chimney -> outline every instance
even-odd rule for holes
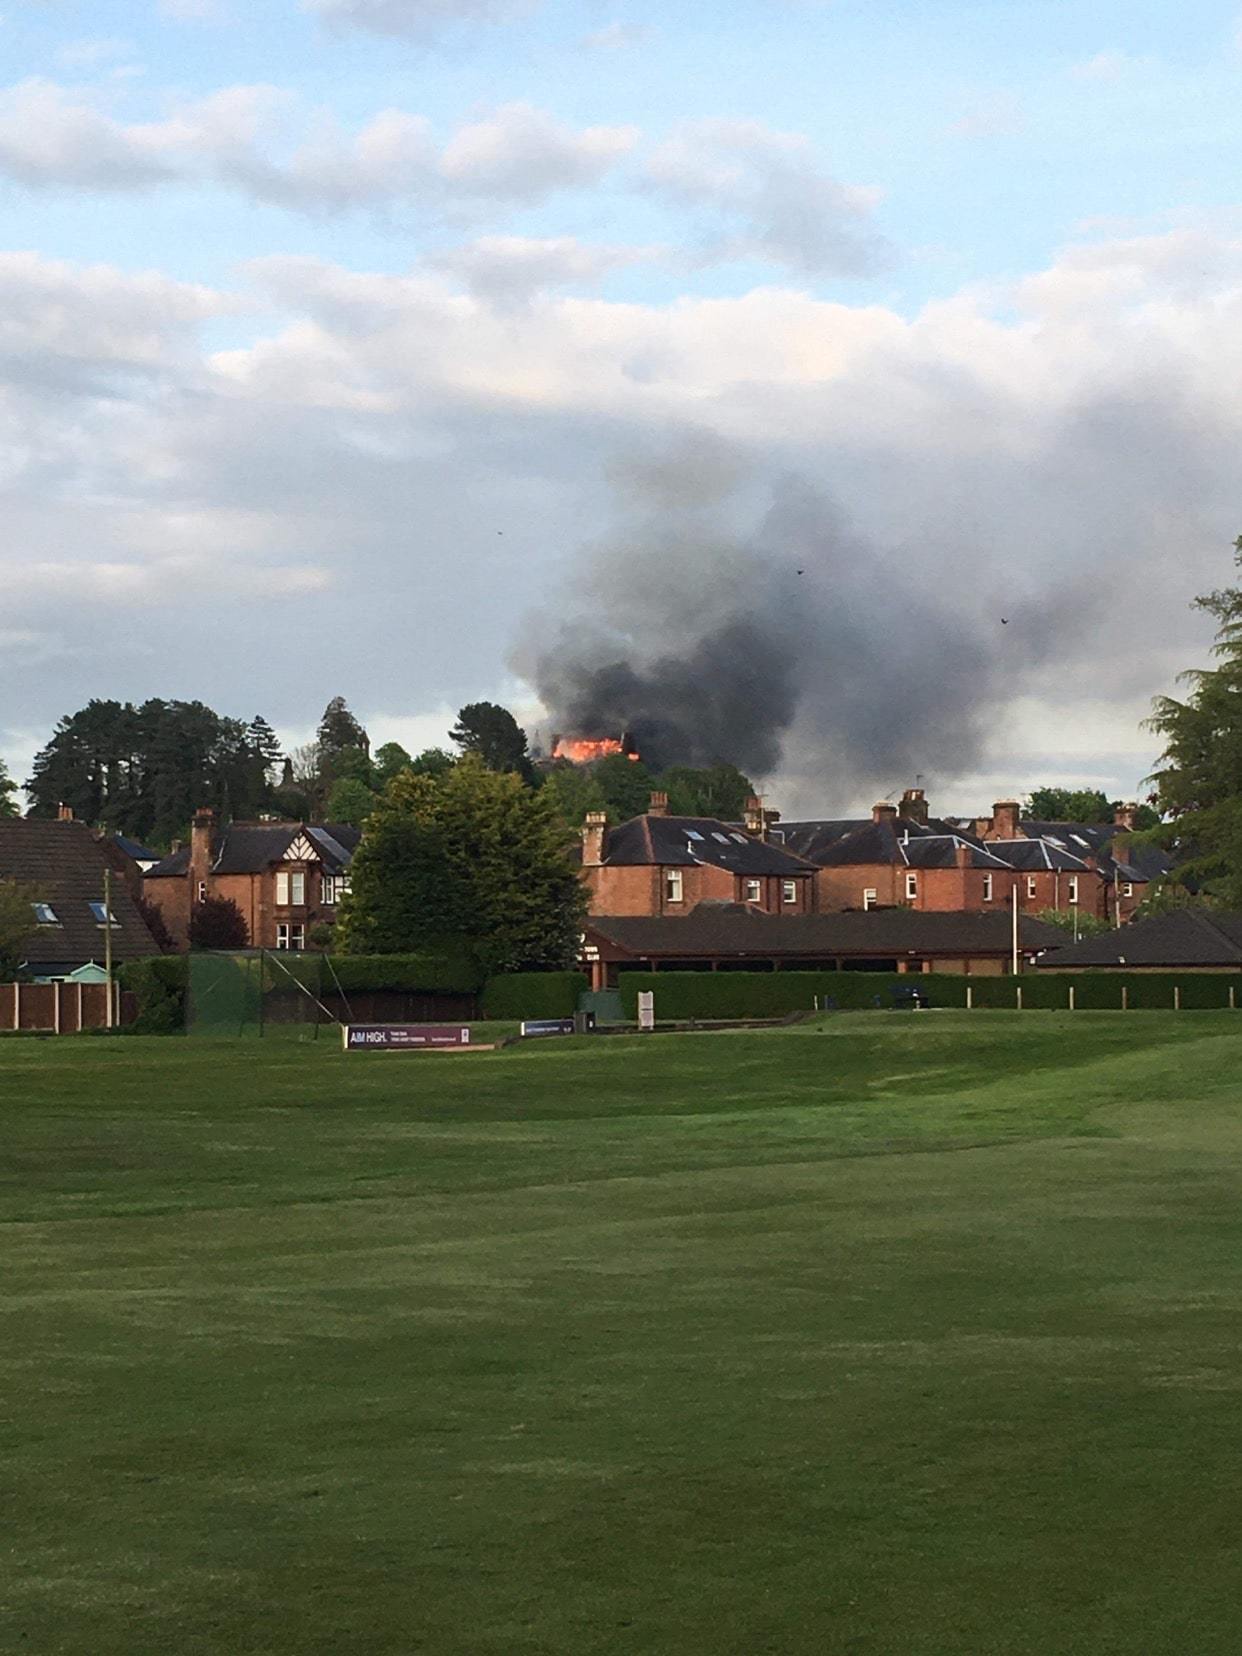
[[[894,823],[898,813],[898,807],[893,803],[886,801],[880,801],[873,806],[873,822],[878,824],[886,822],[890,825]]]
[[[1019,826],[1020,802],[1013,799],[994,802],[990,837],[999,840],[1012,840],[1022,837]]]
[[[669,802],[667,792],[651,792],[649,797],[648,814],[654,816],[668,816]]]
[[[63,801],[58,803],[57,812],[57,820],[65,822],[74,820],[74,809]]]
[[[582,861],[584,867],[599,867],[603,862],[607,832],[607,816],[605,812],[588,812],[585,818],[582,833],[583,850]]]
[[[924,790],[920,788],[908,788],[903,793],[901,803],[900,816],[919,825],[927,825],[929,818],[929,809]]]
[[[744,827],[748,833],[762,836],[765,826],[765,817],[761,799],[755,795],[751,795],[745,800],[744,811]]]
[[[1132,801],[1118,804],[1114,813],[1114,824],[1117,828],[1129,832],[1135,830],[1138,806],[1136,802]]]
[[[212,833],[214,825],[214,812],[209,808],[202,807],[195,811],[191,827],[190,856],[191,902],[197,902],[199,886],[207,880],[212,858]]]

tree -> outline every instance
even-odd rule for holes
[[[250,940],[246,921],[238,905],[229,898],[209,896],[193,906],[189,926],[189,939],[191,948],[205,950],[234,950],[248,947]]]
[[[382,788],[404,770],[410,769],[414,762],[409,754],[399,743],[391,742],[382,745],[376,752],[374,758],[375,784]]]
[[[415,774],[437,778],[442,777],[459,761],[445,750],[434,747],[422,751],[411,762],[408,768]]]
[[[672,767],[658,775],[656,785],[668,794],[670,813],[678,815],[713,817],[730,821],[742,819],[747,799],[755,794],[755,788],[750,779],[735,766],[724,762],[709,767],[697,768],[686,766]]]
[[[10,981],[15,977],[22,958],[23,947],[37,928],[33,904],[43,899],[39,889],[29,884],[10,879],[2,879],[0,883],[0,981]]]
[[[364,783],[351,777],[343,777],[332,784],[326,804],[326,820],[333,823],[340,823],[362,826],[378,803],[378,795]]]
[[[566,764],[558,765],[547,774],[541,794],[551,805],[562,822],[576,834],[581,829],[587,812],[608,812],[608,801],[591,768]]]
[[[369,753],[369,738],[364,728],[349,710],[343,697],[335,696],[326,706],[317,730],[316,741],[322,774],[335,776],[337,756],[344,751],[357,748]]]
[[[438,779],[405,771],[392,781],[373,812],[351,867],[351,888],[338,929],[338,944],[347,953],[395,952],[463,945],[487,972],[565,968],[575,960],[586,899],[568,854],[569,836],[549,800],[525,786],[516,774],[489,771],[478,756],[471,754]]]
[[[14,796],[17,791],[17,784],[11,777],[3,759],[0,757],[0,818],[13,818],[20,814],[19,808]]]
[[[655,780],[645,764],[616,753],[598,761],[590,767],[592,777],[602,793],[610,819],[614,821],[623,821],[647,811]]]
[[[139,896],[134,899],[136,908],[147,926],[157,947],[163,952],[174,950],[175,942],[167,927],[162,913],[158,906],[149,898]]]
[[[1189,689],[1185,699],[1157,697],[1149,724],[1165,745],[1152,778],[1155,804],[1166,821],[1151,833],[1152,840],[1168,849],[1173,856],[1175,881],[1229,908],[1242,908],[1242,588],[1232,586],[1196,598],[1193,605],[1214,617],[1218,625],[1214,651],[1216,666],[1188,671],[1179,680]],[[1235,564],[1242,567],[1242,539],[1235,541]]]
[[[1059,928],[1080,939],[1102,935],[1114,929],[1113,923],[1089,912],[1049,908],[1038,912],[1035,918],[1045,923]]]
[[[1078,790],[1056,787],[1045,787],[1033,791],[1026,806],[1025,815],[1037,821],[1093,823],[1112,822],[1114,807],[1102,791],[1085,789]]]
[[[530,782],[534,777],[534,769],[528,753],[527,737],[510,712],[502,706],[487,701],[466,705],[460,710],[457,723],[450,732],[450,739],[466,753],[476,755],[487,769],[504,773],[517,773]]]

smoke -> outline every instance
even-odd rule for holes
[[[1087,630],[1098,603],[1091,583],[1062,583],[1060,593],[1016,592],[986,567],[964,568],[956,549],[925,544],[879,549],[854,530],[822,488],[795,474],[766,475],[715,438],[700,437],[653,462],[640,458],[614,470],[623,527],[576,559],[556,624],[533,621],[515,664],[537,691],[555,729],[583,737],[631,731],[644,758],[656,766],[732,761],[757,780],[779,770],[819,778],[825,808],[872,785],[884,793],[919,774],[951,778],[968,774],[988,752],[999,709],[1043,663]]]

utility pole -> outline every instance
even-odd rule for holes
[[[1019,900],[1018,877],[1015,873],[1012,889],[1012,971],[1016,977],[1019,973],[1019,957],[1020,951],[1019,928]]]
[[[104,899],[105,967],[107,1006],[105,1027],[111,1029],[114,1023],[113,990],[112,931],[111,902],[111,868],[105,863],[104,872]]]

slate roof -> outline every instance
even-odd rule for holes
[[[141,843],[127,836],[116,834],[111,837],[111,842],[130,859],[136,862],[145,862],[153,864],[160,860],[161,853],[144,847]]]
[[[12,879],[37,887],[41,897],[55,912],[57,923],[37,926],[23,945],[21,955],[34,968],[45,965],[72,967],[104,959],[106,932],[88,905],[103,902],[106,853],[85,822],[0,818],[0,879]],[[160,953],[123,879],[114,872],[111,882],[111,909],[117,923],[112,929],[112,953],[117,962]]]
[[[1111,878],[1116,873],[1124,882],[1141,883],[1160,879],[1172,870],[1172,859],[1161,848],[1129,840],[1129,831],[1114,824],[1086,824],[1032,820],[1022,820],[1021,826],[1024,832],[1080,857],[1095,856],[1104,875]],[[1123,842],[1114,853],[1113,844],[1119,834]]]
[[[702,863],[717,866],[741,875],[775,875],[789,877],[814,873],[813,865],[777,845],[759,840],[718,819],[644,814],[609,830],[605,841],[603,866],[694,866]]]
[[[744,904],[701,902],[685,917],[591,916],[586,923],[586,935],[611,943],[636,958],[681,958],[742,955],[823,958],[837,956],[891,958],[909,955],[978,956],[1008,957],[1012,944],[1012,919],[1006,914],[919,911],[901,908],[803,916],[769,915]],[[1025,916],[1020,920],[1020,946],[1028,954],[1060,942],[1064,932]]]
[[[1083,856],[1075,855],[1039,838],[1010,840],[990,840],[986,842],[988,849],[1008,867],[1026,872],[1061,871],[1072,873],[1090,872]]]
[[[920,869],[955,867],[959,851],[966,851],[966,867],[1007,870],[1009,865],[978,840],[953,831],[939,822],[922,824],[901,818],[876,822],[870,818],[854,823],[795,824],[795,842],[807,848],[802,853],[819,867],[887,865]]]
[[[344,824],[315,825],[296,822],[256,823],[237,822],[226,825],[214,833],[211,872],[221,874],[258,873],[282,861],[287,850],[299,834],[305,834],[315,846],[325,869],[333,874],[347,869],[361,837],[361,828]],[[184,846],[163,859],[145,874],[146,879],[181,877],[189,870],[190,847]]]
[[[1151,967],[1242,967],[1242,914],[1185,908],[1128,925],[1113,932],[1054,949],[1040,959],[1039,966],[1059,969]]]

